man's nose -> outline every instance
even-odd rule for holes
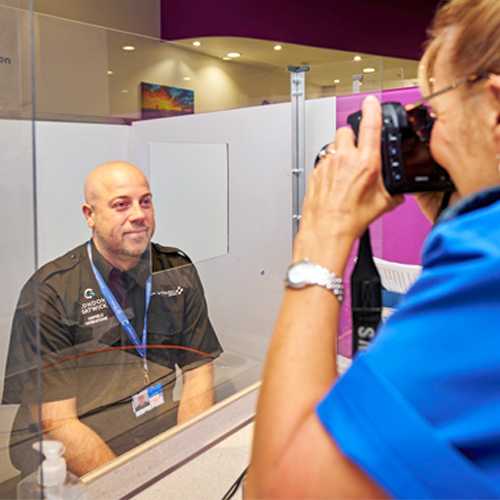
[[[129,218],[130,221],[139,221],[144,219],[145,217],[145,213],[143,209],[140,204],[140,203],[137,202],[132,205]]]

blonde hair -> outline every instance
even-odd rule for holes
[[[500,74],[500,0],[450,0],[439,7],[428,33],[425,52],[420,64],[419,78],[422,91],[426,94],[430,93],[429,81],[433,76],[437,54],[445,42],[451,43],[451,53],[449,61],[453,76],[458,79],[486,72]]]

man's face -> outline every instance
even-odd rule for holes
[[[92,216],[88,221],[94,232],[94,238],[98,249],[108,261],[112,261],[140,257],[148,247],[154,230],[154,213],[151,194],[147,180],[140,171],[136,171],[132,169],[125,169],[106,176],[99,185],[92,206]]]

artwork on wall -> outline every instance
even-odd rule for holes
[[[176,116],[194,113],[194,91],[167,86],[141,82],[141,103],[142,119],[158,118]]]

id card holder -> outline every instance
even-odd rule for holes
[[[132,396],[132,403],[134,414],[139,417],[159,406],[164,403],[164,399],[162,387],[160,381],[158,383],[152,386],[147,388]]]

